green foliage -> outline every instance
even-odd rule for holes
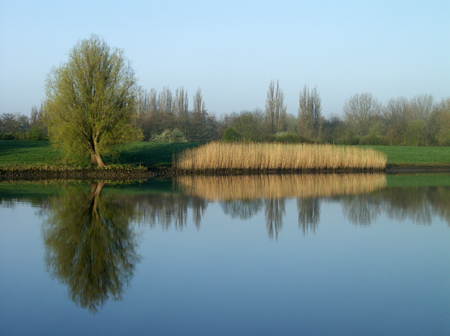
[[[226,129],[223,135],[222,140],[225,142],[233,142],[238,141],[240,140],[240,136],[238,132],[234,129],[230,127]]]
[[[240,141],[255,142],[261,140],[261,130],[263,125],[264,119],[263,113],[258,110],[252,111],[243,111],[238,115],[233,117],[232,126],[233,128],[239,136]]]
[[[29,140],[33,141],[42,140],[46,140],[47,138],[45,135],[45,133],[43,127],[37,125],[32,127],[31,128],[28,135],[29,136]]]
[[[439,145],[444,146],[450,146],[450,98],[447,103],[448,105],[446,110],[441,111],[439,120],[440,128],[436,136],[437,142],[438,140]]]
[[[360,140],[360,139],[355,133],[353,130],[348,130],[344,135],[340,137],[336,140],[336,144],[345,145],[358,145]]]
[[[424,137],[425,123],[423,120],[418,119],[410,123],[407,128],[405,136],[405,144],[414,146],[418,146],[421,145]]]
[[[385,134],[386,133],[386,129],[382,122],[381,121],[377,121],[370,127],[369,132],[369,134],[372,135],[381,136]]]
[[[16,138],[13,134],[9,133],[3,133],[5,134],[1,134],[1,140],[16,140]]]
[[[136,78],[128,60],[124,56],[122,51],[118,49],[112,49],[101,39],[94,35],[89,39],[80,41],[70,52],[68,62],[52,70],[48,77],[46,85],[46,92],[47,98],[45,102],[44,119],[49,131],[50,139],[55,145],[65,153],[66,160],[78,161],[90,155],[92,161],[103,167],[101,156],[111,152],[117,144],[140,139],[142,134],[139,128],[133,125],[136,115],[136,100],[139,89],[136,83]]]
[[[151,142],[162,143],[187,143],[188,141],[185,137],[182,132],[177,129],[173,129],[175,130],[166,130],[162,133],[159,135],[153,135],[149,141]]]
[[[345,125],[341,118],[333,115],[330,119],[324,119],[322,124],[322,128],[320,134],[320,141],[327,143],[335,144],[340,137],[344,134],[345,130]]]
[[[288,143],[312,143],[312,141],[303,136],[294,133],[284,132],[278,132],[278,133],[266,136],[264,139],[264,142],[269,142]]]
[[[389,141],[386,137],[380,136],[374,134],[370,134],[368,135],[363,137],[359,140],[359,144],[362,145],[378,145],[385,146],[390,145]]]

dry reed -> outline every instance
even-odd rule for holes
[[[262,171],[273,170],[325,170],[348,169],[385,169],[387,159],[385,154],[368,148],[361,148],[350,146],[295,144],[249,143],[232,143],[212,142],[197,148],[187,149],[179,155],[174,164],[177,169],[192,171],[213,170],[258,170]]]
[[[383,174],[312,174],[294,175],[290,174],[288,175],[253,175],[231,176],[181,176],[176,179],[179,188],[188,195],[195,196],[211,201],[222,200],[240,200],[260,198],[275,198],[298,197],[302,198],[321,197],[329,197],[343,195],[351,195],[371,192],[386,187],[386,176]]]

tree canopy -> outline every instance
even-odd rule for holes
[[[69,60],[58,67],[53,68],[48,76],[46,85],[45,120],[49,133],[50,140],[65,153],[67,160],[75,160],[90,155],[92,163],[103,168],[104,164],[101,156],[111,151],[115,145],[129,141],[138,140],[142,137],[142,132],[134,123],[136,115],[136,101],[139,91],[134,72],[129,62],[124,56],[124,52],[118,48],[111,49],[102,38],[92,34],[91,39],[85,39],[78,42],[69,54]]]

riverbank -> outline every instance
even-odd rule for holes
[[[185,170],[178,170],[173,167],[173,158],[182,152],[199,146],[199,144],[152,143],[144,142],[126,144],[119,148],[117,156],[105,158],[108,167],[101,169],[90,165],[87,161],[84,165],[76,166],[67,166],[64,162],[62,155],[52,147],[49,141],[0,141],[0,179],[81,179],[89,180],[96,179],[126,179],[130,180],[166,177],[193,173]],[[387,164],[385,168],[377,171],[383,171],[389,174],[406,173],[450,172],[450,147],[366,146],[362,146],[384,152],[387,156]],[[353,172],[353,170],[316,170],[312,169],[300,170],[262,170],[258,171],[248,170],[225,169],[217,171],[203,171],[199,174],[232,175],[244,174],[291,173],[304,173]],[[355,170],[361,172],[370,172],[373,170]]]
[[[400,174],[415,173],[437,173],[441,172],[443,173],[450,172],[450,164],[437,164],[423,163],[425,164],[417,163],[413,163],[411,164],[388,164],[384,171],[388,174],[397,174],[402,173]]]
[[[410,164],[408,165],[387,165],[385,169],[377,170],[351,170],[347,169],[333,170],[269,170],[265,171],[249,170],[227,170],[194,172],[185,170],[179,170],[168,167],[152,168],[147,168],[143,167],[122,169],[113,169],[109,168],[105,169],[91,168],[66,170],[54,168],[45,169],[41,167],[37,168],[28,168],[0,169],[0,181],[5,180],[53,180],[57,179],[94,180],[138,180],[154,178],[170,178],[175,176],[188,175],[243,175],[266,174],[321,174],[338,173],[342,174],[351,173],[363,173],[384,172],[387,174],[405,174],[428,173],[450,173],[450,165]]]

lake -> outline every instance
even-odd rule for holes
[[[135,181],[83,181],[0,181],[0,335],[315,335],[450,335],[450,174],[385,175],[381,174],[288,174],[284,175],[219,176],[184,176],[171,179]]]

